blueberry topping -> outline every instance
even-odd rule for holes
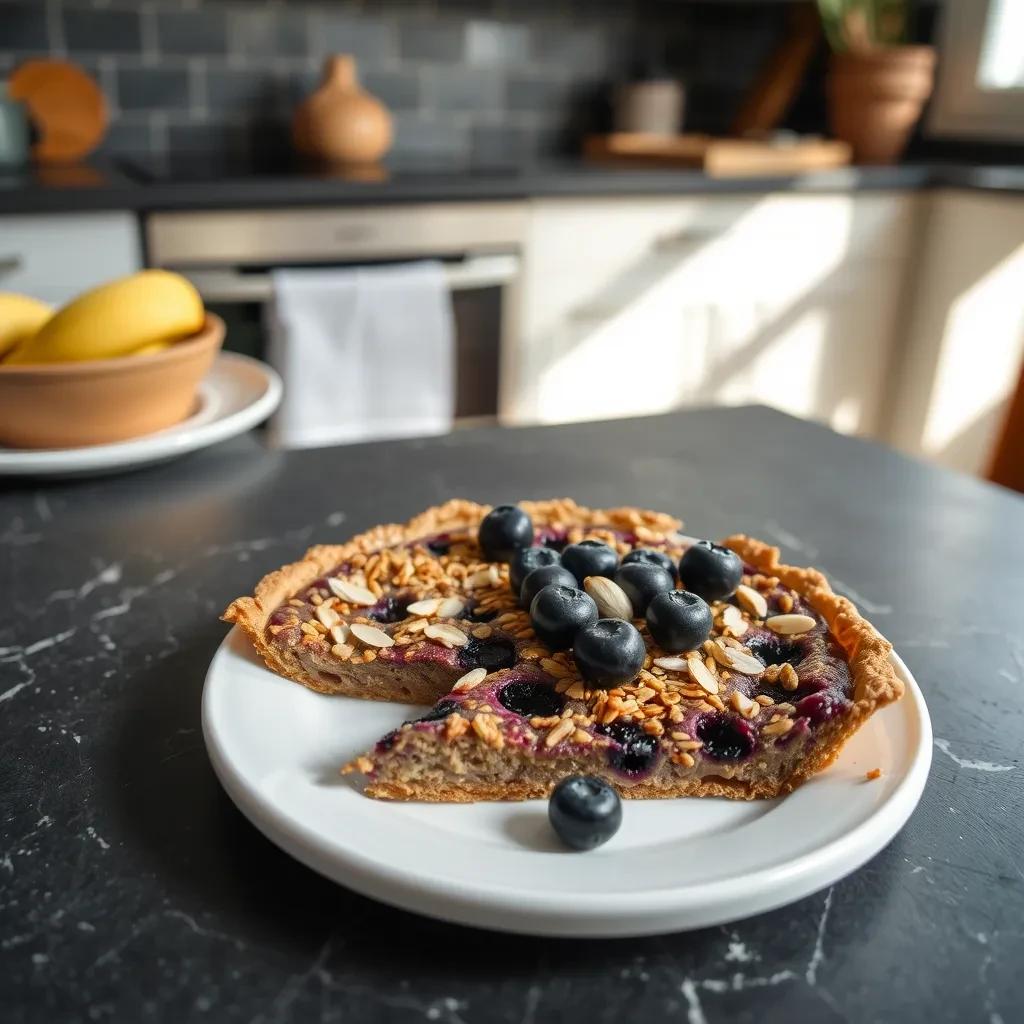
[[[735,716],[722,713],[704,715],[698,722],[696,732],[697,738],[704,742],[700,752],[713,759],[721,761],[741,759],[751,754],[755,746],[756,740],[753,728],[744,720]]]
[[[532,521],[525,511],[514,505],[499,505],[486,515],[480,524],[478,536],[480,546],[488,560],[508,562],[517,549],[530,546],[533,542],[534,532]]]
[[[445,699],[440,701],[424,715],[413,721],[420,722],[429,722],[440,721],[446,718],[460,707],[455,700]]]
[[[804,659],[803,645],[801,641],[773,635],[752,636],[748,641],[744,638],[752,654],[767,665],[781,665],[787,663],[796,666]]]
[[[393,749],[401,730],[395,728],[383,736],[376,744],[375,749],[378,752],[387,752]]]
[[[499,609],[486,609],[475,607],[463,613],[463,617],[468,621],[479,623],[486,623],[492,621],[499,613]]]
[[[553,650],[569,649],[580,629],[596,622],[598,618],[597,606],[592,598],[584,592],[570,585],[547,585],[537,593],[530,604],[530,618],[535,633],[539,639]],[[530,580],[529,576],[524,584],[524,590]]]
[[[449,553],[451,546],[451,542],[448,535],[440,535],[428,541],[426,545],[429,551],[436,556],[440,557]]]
[[[591,850],[608,841],[620,828],[622,820],[622,808],[619,796],[608,783],[594,776],[571,776],[564,779],[554,788],[549,803],[549,819],[553,828],[561,840],[572,849],[582,851]]]
[[[796,706],[795,715],[799,717],[806,717],[814,724],[819,724],[825,722],[846,709],[847,701],[833,694],[826,692],[819,692],[803,698]]]
[[[548,717],[561,714],[564,706],[564,699],[550,683],[533,681],[515,681],[506,684],[497,694],[498,701],[508,710],[528,718],[535,716]]]
[[[510,568],[510,585],[513,593],[519,595],[525,577],[535,569],[545,566],[558,565],[560,561],[559,553],[548,547],[535,546],[518,549],[514,554],[509,564]]]
[[[618,566],[618,556],[614,549],[602,542],[594,540],[585,540],[579,543],[570,545],[563,550],[561,557],[561,564],[572,573],[581,586],[588,576],[604,576],[612,579]]]
[[[573,642],[574,659],[583,679],[600,687],[612,687],[634,679],[642,667],[646,656],[646,649],[641,633],[630,623],[616,619],[602,619],[578,631]]]
[[[489,639],[483,640],[471,637],[467,644],[457,649],[459,666],[466,670],[481,667],[486,669],[488,673],[513,667],[517,659],[515,646],[511,641],[499,639]]]
[[[729,549],[705,540],[698,540],[681,557],[678,569],[679,577],[686,589],[699,595],[707,602],[724,599],[734,593],[741,580],[743,567],[739,556]]]
[[[664,569],[675,579],[676,565],[673,559],[665,552],[649,548],[638,548],[625,555],[622,560],[622,565],[637,563],[657,565]]]
[[[401,621],[406,618],[408,604],[412,602],[410,597],[389,595],[382,598],[368,613],[368,617],[377,621],[385,623],[393,623]]]
[[[627,775],[637,775],[645,772],[652,768],[658,756],[658,742],[655,737],[647,733],[637,724],[631,721],[620,720],[607,726],[600,727],[600,731],[612,738],[620,746],[609,748],[608,757],[611,767]]]
[[[692,650],[701,645],[709,636],[713,623],[712,612],[707,603],[698,595],[685,591],[674,590],[657,594],[650,600],[645,618],[651,635],[660,647],[669,652],[679,652]]]
[[[544,587],[551,585],[560,585],[572,588],[577,587],[577,582],[574,576],[566,569],[559,565],[549,565],[537,568],[528,573],[524,579],[520,591],[520,603],[524,608],[529,609],[534,598]]]
[[[638,562],[621,565],[615,575],[615,581],[627,595],[637,616],[644,615],[650,602],[655,595],[672,590],[674,586],[674,578],[668,571],[654,564]]]

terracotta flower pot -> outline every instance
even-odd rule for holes
[[[387,152],[392,143],[392,118],[386,107],[359,86],[355,59],[348,55],[338,55],[327,59],[321,86],[297,108],[293,123],[293,143],[301,153],[331,163],[351,165],[373,164]]]
[[[834,136],[851,144],[857,163],[889,164],[899,159],[933,89],[936,56],[934,48],[927,46],[899,46],[862,54],[833,54],[827,85],[831,126]]]

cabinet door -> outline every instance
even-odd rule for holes
[[[24,293],[55,304],[61,304],[82,291],[114,278],[133,272],[141,268],[141,252],[136,217],[126,212],[105,213],[18,215],[0,217],[0,290]]]
[[[656,413],[689,404],[762,402],[851,431],[874,433],[886,384],[886,369],[912,214],[901,197],[799,196],[753,196],[727,199],[614,201],[538,204],[527,247],[521,334],[524,352],[518,410],[523,418],[546,422]]]

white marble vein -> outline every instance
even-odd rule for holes
[[[935,746],[959,766],[968,769],[987,772],[997,772],[1014,771],[1015,765],[1001,765],[990,762],[965,759],[952,752],[949,741],[945,739],[936,737],[934,741]]]

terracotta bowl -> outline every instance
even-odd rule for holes
[[[157,354],[75,362],[7,366],[0,362],[0,445],[34,449],[79,447],[133,439],[173,425],[194,413],[198,385],[210,368],[223,342],[226,327],[220,318],[208,312],[202,330]]]

